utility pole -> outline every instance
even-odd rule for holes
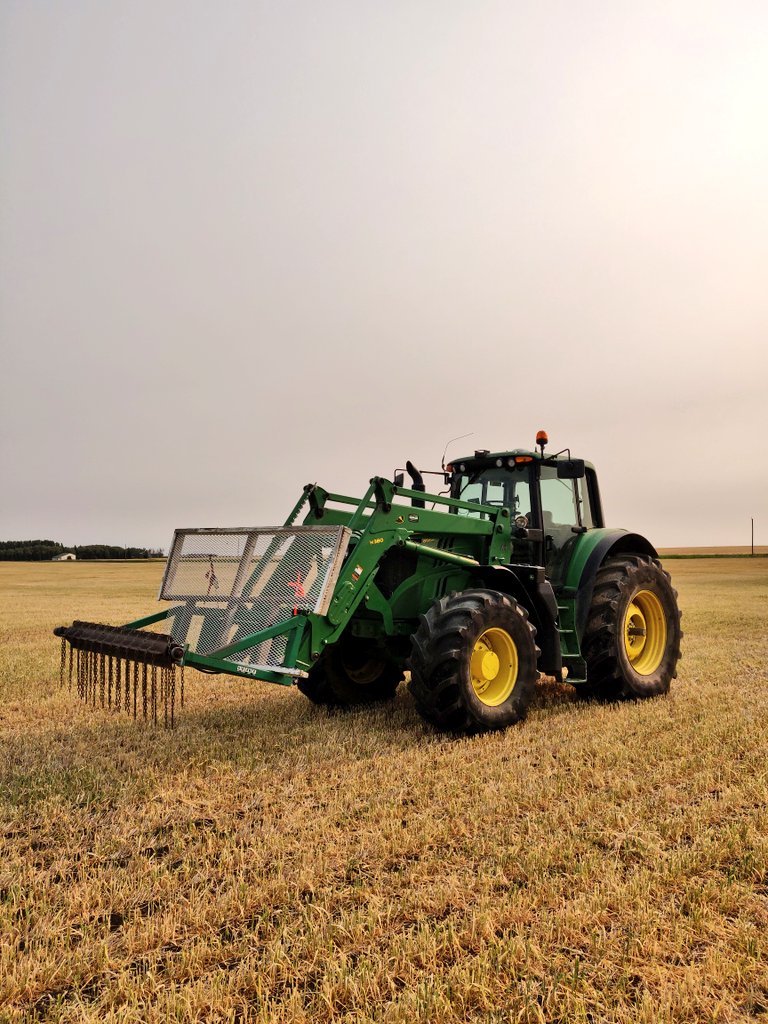
[[[754,517],[751,517],[751,556],[754,557]]]

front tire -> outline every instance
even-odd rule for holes
[[[589,617],[582,644],[582,651],[587,664],[587,683],[585,695],[607,700],[650,697],[668,692],[681,654],[680,645],[682,636],[676,590],[672,587],[670,577],[656,560],[641,556],[617,556],[606,560],[597,573]]]
[[[387,655],[386,651],[372,642],[352,637],[339,642],[325,652],[309,673],[308,677],[297,681],[298,689],[314,703],[329,707],[344,707],[392,700],[404,673]]]
[[[439,729],[455,733],[470,733],[504,728],[522,719],[532,699],[539,674],[537,668],[538,649],[535,643],[535,631],[524,608],[507,595],[493,590],[475,589],[440,598],[423,616],[412,640],[410,689],[419,712],[424,719]]]

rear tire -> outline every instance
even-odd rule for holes
[[[584,696],[610,701],[631,698],[644,698],[667,693],[676,670],[682,635],[676,591],[672,587],[670,577],[656,560],[643,555],[609,557],[598,571],[587,625],[582,642],[582,650],[587,666],[587,684],[582,691]]]
[[[342,707],[386,701],[392,699],[403,676],[403,671],[387,655],[385,650],[371,641],[353,637],[340,641],[325,652],[306,678],[297,681],[298,689],[314,703],[329,707]]]
[[[422,618],[412,640],[410,689],[421,717],[439,729],[455,733],[470,733],[504,728],[524,718],[534,692],[538,676],[535,631],[524,608],[507,595],[493,590],[475,589],[451,595],[437,600]]]

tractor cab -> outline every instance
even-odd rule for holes
[[[475,451],[473,456],[456,460],[446,468],[451,475],[451,497],[470,503],[508,508],[513,523],[514,557],[521,562],[544,565],[550,578],[555,584],[561,581],[577,537],[588,530],[604,525],[596,474],[593,465],[571,457],[567,450],[551,456],[545,455],[546,436],[541,431],[537,437],[540,451],[518,449],[506,452]],[[457,515],[484,517],[487,513],[458,508]]]

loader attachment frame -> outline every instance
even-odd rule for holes
[[[352,531],[340,525],[263,528],[182,529],[176,531],[159,591],[159,600],[173,602],[167,610],[129,624],[129,630],[160,624],[176,644],[184,647],[183,663],[211,672],[226,672],[287,684],[295,677],[307,676],[306,669],[296,665],[299,647],[310,617],[323,618],[327,613]]]

